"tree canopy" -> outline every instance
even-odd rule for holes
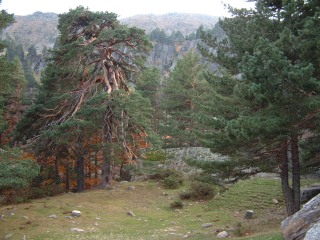
[[[298,141],[303,139],[307,130],[313,131],[314,124],[318,121],[319,97],[319,59],[317,54],[319,47],[316,43],[319,36],[315,26],[319,23],[319,8],[314,7],[317,1],[258,1],[256,3],[256,8],[250,10],[229,8],[234,17],[220,20],[220,25],[227,35],[225,39],[219,41],[210,34],[203,33],[203,39],[206,44],[217,49],[217,53],[211,53],[204,47],[199,46],[204,56],[221,64],[230,77],[221,77],[210,74],[208,79],[216,88],[216,98],[220,100],[218,105],[230,106],[230,104],[239,103],[238,108],[233,108],[234,112],[219,112],[217,107],[212,108],[214,119],[210,122],[214,128],[212,143],[216,146],[223,142],[222,146],[234,146],[253,147],[257,154],[276,157],[280,163],[283,190],[286,198],[288,215],[292,214],[300,208],[300,199],[299,154]],[[288,176],[288,164],[289,158],[293,165],[293,186],[289,187]],[[226,91],[225,87],[229,87],[229,91]],[[290,150],[290,157],[286,154]],[[228,82],[232,84],[221,85]]]

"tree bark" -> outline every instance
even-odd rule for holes
[[[112,141],[114,136],[114,127],[113,125],[115,120],[115,116],[114,116],[112,107],[108,106],[107,111],[105,115],[105,120],[103,132],[103,146],[104,144],[103,150],[104,158],[102,167],[101,182],[101,186],[103,187],[107,187],[111,185],[111,181],[113,177],[114,164],[113,147]]]
[[[69,192],[70,190],[70,173],[69,160],[66,160],[66,192]]]
[[[278,157],[280,161],[280,167],[281,171],[280,175],[281,179],[281,183],[282,191],[284,195],[286,206],[286,208],[288,216],[292,215],[294,213],[293,206],[293,191],[289,183],[289,171],[288,156],[287,152],[288,148],[287,143],[286,141],[282,143],[280,150],[278,154]]]
[[[81,137],[78,141],[77,146],[77,192],[81,192],[85,190],[85,181],[84,164],[84,160],[83,145],[83,141]]]
[[[292,161],[292,179],[293,199],[293,204],[292,209],[293,213],[294,213],[300,210],[300,169],[299,154],[298,141],[298,137],[295,135],[291,137],[290,141],[291,145]]]
[[[105,142],[104,145],[104,159],[102,167],[101,182],[101,187],[105,188],[111,185],[113,183],[111,183],[113,176],[114,162],[112,154],[113,150],[112,147],[112,143],[108,142]]]
[[[60,182],[59,169],[59,159],[57,158],[55,158],[55,177],[54,181],[56,185],[58,185],[62,182]]]

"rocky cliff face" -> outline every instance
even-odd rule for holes
[[[152,51],[149,55],[147,59],[147,62],[148,66],[155,66],[161,69],[165,76],[168,76],[169,72],[169,71],[173,70],[176,65],[177,61],[189,52],[189,51],[194,50],[195,52],[199,52],[197,48],[197,45],[202,41],[199,39],[195,40],[187,40],[180,43],[174,44],[176,45],[169,45],[158,43],[153,43],[154,47]],[[218,70],[218,65],[216,64],[210,64],[210,68],[214,71]]]

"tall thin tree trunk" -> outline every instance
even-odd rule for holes
[[[281,146],[280,150],[278,154],[278,159],[280,160],[280,164],[281,174],[280,172],[281,181],[282,191],[284,195],[286,206],[286,208],[288,216],[292,215],[294,213],[293,206],[293,191],[289,183],[289,171],[288,156],[287,149],[288,151],[287,142],[286,140]]]
[[[70,172],[69,161],[67,158],[66,163],[66,192],[69,192],[70,190]]]
[[[107,187],[111,185],[111,181],[113,177],[114,163],[113,148],[112,144],[113,134],[113,126],[114,120],[113,109],[109,106],[108,105],[107,111],[105,115],[105,120],[103,132],[103,145],[104,143],[103,152],[104,158],[102,166],[101,183],[100,185],[103,187]]]
[[[101,180],[101,184],[99,184],[103,187],[107,187],[111,185],[111,183],[113,175],[114,166],[113,153],[112,144],[109,142],[105,142],[104,145],[104,159],[102,167]]]
[[[54,181],[56,185],[59,185],[60,183],[59,168],[59,160],[56,156],[54,163],[55,163],[55,171],[54,169],[55,173],[54,174],[55,176],[54,179],[55,177]]]
[[[293,209],[292,209],[294,213],[300,210],[300,170],[299,153],[298,142],[298,138],[295,134],[294,136],[292,136],[290,140],[291,144],[292,162],[292,178],[293,198]]]
[[[85,181],[84,164],[84,159],[83,144],[83,140],[80,136],[76,145],[77,145],[76,156],[77,154],[77,192],[81,192],[85,190]]]

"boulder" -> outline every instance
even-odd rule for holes
[[[319,240],[320,236],[320,223],[318,223],[313,226],[313,227],[308,230],[305,236],[304,240]]]
[[[208,228],[213,226],[213,224],[211,223],[206,223],[202,224],[203,229],[204,228]]]
[[[76,217],[80,217],[81,216],[81,212],[77,210],[73,210],[71,214],[71,216]]]
[[[135,215],[132,211],[128,211],[127,214],[128,215],[134,217],[135,217]]]
[[[301,240],[305,238],[306,233],[316,225],[320,223],[320,194],[312,199],[303,206],[301,210],[285,219],[281,224],[281,228],[282,234],[285,240]]]
[[[244,216],[245,219],[252,219],[254,215],[254,211],[252,210],[247,210]]]
[[[226,238],[230,235],[225,231],[220,232],[217,236],[217,238]]]
[[[320,193],[320,185],[311,185],[311,186],[301,189],[301,203],[305,203],[307,202],[314,197]]]
[[[71,228],[71,231],[78,232],[85,232],[85,230],[84,229],[76,228]]]

